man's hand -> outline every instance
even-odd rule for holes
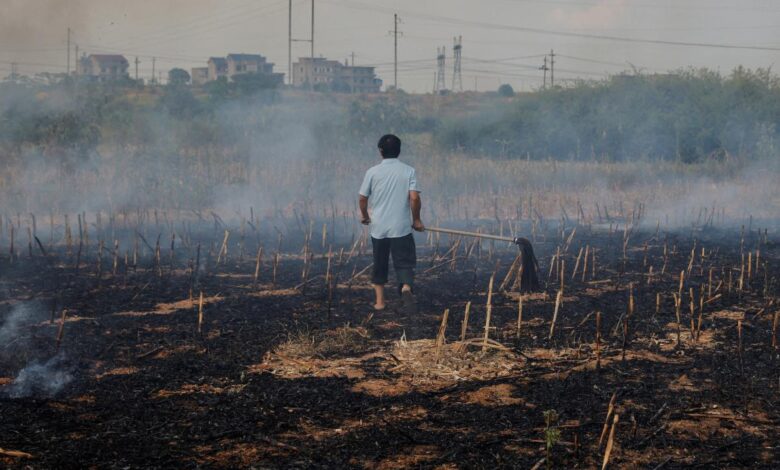
[[[361,223],[364,225],[370,225],[371,221],[368,210],[368,197],[360,195],[359,200],[359,206],[361,213]]]
[[[412,227],[415,231],[420,232],[421,232],[425,231],[425,227],[423,223],[420,219],[417,219],[413,221]]]

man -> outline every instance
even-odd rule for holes
[[[425,229],[420,217],[421,201],[414,168],[397,160],[401,149],[401,140],[395,135],[389,134],[381,137],[377,145],[383,161],[367,171],[360,189],[359,205],[362,216],[362,223],[370,226],[374,260],[372,281],[376,296],[374,307],[378,311],[385,309],[384,285],[388,282],[389,259],[392,255],[393,264],[406,312],[416,309],[413,294],[414,270],[416,263],[416,249],[412,229],[422,233]],[[372,212],[370,217],[368,210],[370,200]]]

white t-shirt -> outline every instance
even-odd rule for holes
[[[414,168],[400,161],[396,158],[387,158],[367,171],[360,189],[360,195],[368,197],[371,210],[371,217],[370,232],[372,237],[377,239],[402,237],[412,233],[411,225],[412,221],[410,208],[409,191],[418,191],[416,177]]]

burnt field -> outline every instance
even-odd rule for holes
[[[777,233],[752,220],[728,229],[717,211],[692,218],[688,228],[675,230],[643,220],[639,212],[579,218],[459,221],[451,227],[533,237],[543,291],[523,294],[517,290],[517,247],[504,243],[418,233],[418,314],[401,312],[397,294],[389,285],[390,309],[371,312],[370,243],[351,215],[259,219],[253,214],[224,220],[214,214],[145,212],[38,217],[20,215],[3,218],[0,261],[0,404],[2,411],[0,464],[13,468],[147,467],[532,468],[595,468],[607,463],[611,468],[776,468],[780,435],[777,283],[780,261]]]

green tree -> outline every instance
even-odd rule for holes
[[[180,68],[174,68],[168,71],[168,83],[171,85],[183,85],[189,83],[191,78],[189,73],[185,70]]]
[[[508,84],[503,84],[499,86],[498,90],[498,94],[503,97],[511,97],[515,95],[515,93],[512,86]]]

